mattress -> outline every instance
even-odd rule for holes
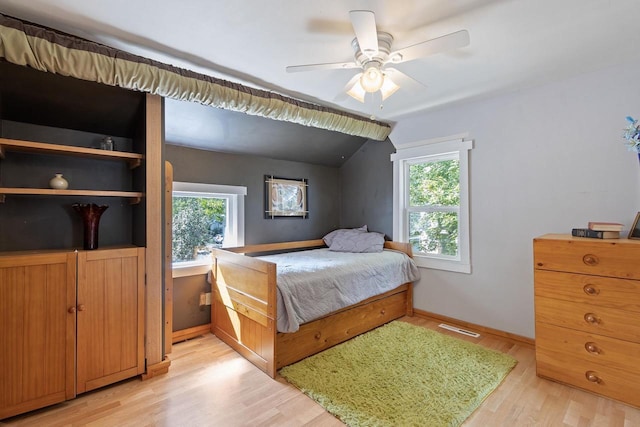
[[[257,258],[277,264],[277,331],[282,332],[296,332],[301,324],[317,319],[335,311],[360,302],[366,299],[393,289],[402,284],[418,280],[420,276],[419,270],[413,260],[403,252],[390,250],[374,253],[356,253],[332,252],[327,248],[323,248],[275,255],[261,256]]]

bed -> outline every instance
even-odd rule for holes
[[[325,240],[313,240],[255,245],[226,249],[213,250],[212,285],[213,290],[211,332],[271,377],[275,378],[278,369],[352,338],[402,316],[413,316],[412,281],[389,285],[388,289],[342,308],[333,310],[309,321],[297,315],[297,321],[278,326],[278,312],[283,310],[283,296],[277,285],[278,276],[276,263],[268,256],[263,257],[247,256],[272,252],[290,252],[326,248]],[[402,252],[405,259],[412,256],[410,244],[386,241],[384,245],[385,252]],[[284,332],[277,330],[284,328],[295,332]]]

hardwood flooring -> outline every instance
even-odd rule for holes
[[[194,426],[342,426],[343,424],[306,396],[282,379],[272,380],[212,335],[207,335],[174,345],[170,373],[143,382],[138,379],[130,380],[83,395],[73,400],[47,408],[1,421],[2,426]],[[463,425],[467,427],[506,426],[569,426],[584,427],[619,426],[623,427],[640,426],[640,409],[536,377],[535,372],[535,357],[533,348],[488,335],[476,339],[440,329],[436,322],[413,316],[402,320],[508,353],[517,358],[519,363],[500,386]]]

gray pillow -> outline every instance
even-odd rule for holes
[[[342,252],[364,253],[381,252],[384,246],[384,236],[382,233],[372,232],[366,232],[355,230],[342,230],[342,232],[335,235],[329,247],[329,251]]]
[[[328,247],[330,247],[332,243],[335,236],[347,231],[352,231],[367,232],[368,230],[367,225],[363,225],[362,227],[351,229],[337,229],[329,233],[323,237],[323,239],[325,243]]]

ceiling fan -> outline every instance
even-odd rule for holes
[[[353,28],[356,36],[351,43],[355,53],[353,62],[339,63],[326,63],[290,66],[286,67],[286,71],[290,73],[316,70],[339,69],[362,69],[346,85],[343,93],[348,95],[363,103],[367,93],[375,94],[379,91],[383,101],[400,88],[399,84],[408,85],[424,85],[389,65],[407,62],[434,54],[466,46],[469,44],[469,35],[466,30],[462,30],[412,45],[392,52],[393,35],[385,32],[377,31],[374,12],[365,10],[355,10],[349,12]]]

